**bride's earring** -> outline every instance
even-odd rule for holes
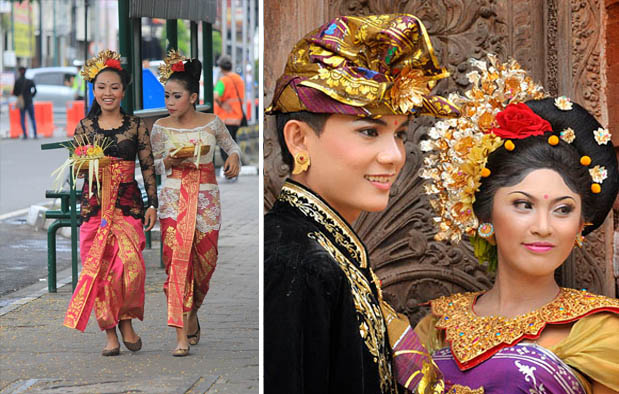
[[[487,222],[485,222],[480,224],[477,231],[479,236],[486,239],[491,237],[494,233],[494,228],[492,224]]]
[[[578,233],[575,240],[575,246],[582,248],[583,246],[584,241],[584,237],[583,237],[582,233]]]
[[[478,235],[482,238],[484,239],[492,245],[493,245],[497,244],[494,238],[494,228],[492,224],[488,222],[484,222],[479,225],[479,226],[477,230]]]

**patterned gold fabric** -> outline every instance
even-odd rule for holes
[[[450,75],[445,68],[441,67],[436,58],[428,35],[422,22],[413,15],[403,14],[392,15],[350,16],[339,17],[311,32],[296,44],[289,56],[283,75],[278,80],[271,107],[266,110],[270,114],[303,111],[318,113],[334,113],[363,116],[402,114],[427,114],[442,117],[452,117],[459,116],[458,108],[445,99],[430,93],[437,81]]]
[[[439,318],[436,324],[437,328],[445,330],[445,339],[449,342],[453,354],[461,369],[468,369],[491,357],[497,351],[504,347],[512,345],[526,339],[537,339],[547,324],[565,324],[599,311],[612,311],[619,312],[619,300],[613,299],[574,289],[562,288],[558,296],[553,301],[538,309],[510,319],[499,316],[478,316],[473,311],[473,306],[476,299],[481,293],[462,293],[440,298],[431,302],[433,314]]]

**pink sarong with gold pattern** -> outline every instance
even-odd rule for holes
[[[135,162],[116,160],[102,170],[101,201],[100,214],[83,223],[80,230],[80,247],[83,268],[65,316],[64,325],[84,332],[94,306],[98,324],[102,330],[115,327],[119,320],[135,318],[143,319],[145,270],[144,262],[141,251],[146,243],[141,221],[131,217],[123,216],[121,210],[115,208],[120,183],[130,182],[134,179]]]
[[[213,163],[206,164],[200,165],[198,170],[194,165],[189,165],[179,168],[173,168],[172,173],[168,178],[178,178],[181,182],[178,206],[178,215],[176,221],[170,218],[161,219],[161,232],[163,240],[163,259],[168,278],[164,286],[164,291],[167,297],[168,309],[168,326],[183,327],[183,313],[198,309],[204,299],[209,287],[209,282],[215,268],[217,257],[217,250],[218,230],[203,233],[196,230],[197,213],[200,184],[217,184]]]

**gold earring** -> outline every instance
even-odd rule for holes
[[[307,170],[310,165],[310,161],[309,154],[306,152],[299,152],[294,155],[294,167],[292,173],[293,175],[297,175]]]
[[[585,239],[582,234],[583,233],[579,233],[576,237],[575,244],[577,247],[581,248],[583,247],[584,239]]]

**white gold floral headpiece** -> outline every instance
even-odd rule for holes
[[[439,121],[428,132],[429,139],[420,143],[421,151],[428,152],[420,176],[430,181],[425,186],[425,191],[430,196],[430,203],[438,215],[434,218],[438,229],[435,239],[459,241],[463,235],[473,235],[479,226],[479,222],[473,211],[473,205],[482,177],[490,176],[490,171],[486,167],[488,156],[504,144],[509,151],[513,144],[509,138],[502,138],[494,133],[494,129],[497,125],[496,116],[509,105],[542,98],[546,96],[541,85],[535,83],[514,59],[500,64],[495,55],[487,54],[487,62],[474,59],[469,60],[477,70],[469,72],[467,76],[472,86],[463,96],[455,94],[449,96],[450,101],[461,108],[462,116],[458,118]]]

